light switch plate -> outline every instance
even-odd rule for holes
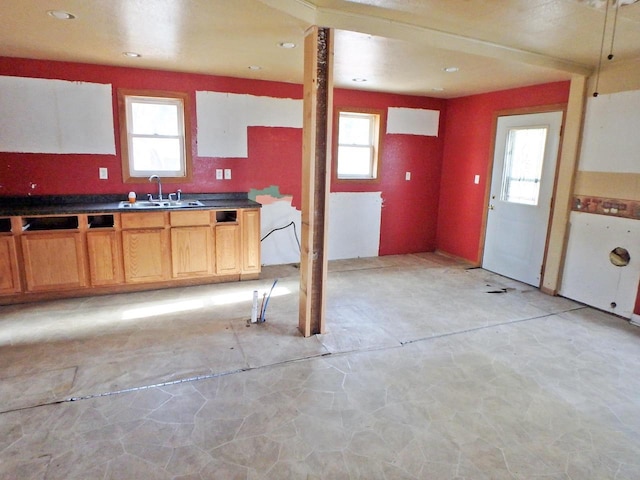
[[[223,170],[221,169],[216,169],[216,179],[218,180],[222,180],[223,178]]]
[[[411,180],[411,172],[406,172],[405,175],[405,180],[407,181]]]
[[[474,179],[474,183],[476,184],[479,184],[480,180],[480,175],[475,175]]]
[[[108,179],[108,169],[105,167],[100,167],[99,170],[99,179]]]
[[[227,180],[232,178],[231,171],[231,169],[224,169],[224,179],[226,179]]]

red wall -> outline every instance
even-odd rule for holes
[[[0,157],[0,196],[113,193],[125,195],[132,189],[142,196],[155,190],[148,184],[124,184],[122,180],[116,88],[186,91],[191,95],[191,104],[195,106],[195,91],[214,91],[302,99],[302,85],[160,71],[10,58],[0,58],[0,75],[46,78],[112,84],[114,91],[113,111],[115,126],[116,155],[41,154],[3,153]],[[434,250],[435,246],[437,211],[443,142],[442,137],[395,135],[383,135],[381,179],[377,184],[332,183],[332,191],[381,191],[384,202],[381,223],[380,255],[397,254]],[[301,181],[302,131],[297,128],[250,127],[248,134],[248,159],[205,158],[197,156],[197,121],[194,107],[191,115],[194,174],[190,184],[165,184],[165,191],[174,191],[179,187],[185,192],[218,192],[260,190],[276,184],[281,193],[294,196],[294,205],[300,206]],[[395,95],[344,90],[335,90],[333,99],[336,106],[381,108],[400,107],[444,109],[445,101],[422,97]],[[219,168],[232,168],[232,180],[215,180],[215,171]],[[98,167],[108,167],[109,180],[98,180]],[[405,181],[405,171],[412,173],[411,181]]]
[[[494,115],[497,111],[567,103],[570,82],[559,82],[549,84],[520,88],[448,100],[444,131],[445,133],[437,231],[437,249],[468,260],[475,263],[479,263],[482,228],[486,205],[485,193],[490,175],[492,139],[494,124]],[[474,184],[474,175],[480,175],[480,184]]]
[[[296,169],[301,155],[301,130],[290,128],[267,129],[257,128],[249,130],[249,159],[234,159],[206,158],[197,156],[197,128],[195,108],[195,91],[200,90],[230,92],[286,98],[302,98],[302,85],[148,70],[9,58],[0,58],[0,75],[33,77],[112,84],[114,90],[113,103],[116,155],[39,154],[3,153],[0,162],[0,195],[30,195],[113,193],[126,194],[130,189],[142,196],[154,190],[149,184],[123,184],[122,179],[116,88],[186,91],[191,97],[192,152],[194,169],[193,180],[190,184],[167,184],[165,191],[174,191],[179,187],[185,192],[217,192],[240,191],[277,185],[291,186],[300,182]],[[222,181],[215,179],[215,168],[232,168],[232,180]],[[98,180],[98,167],[108,167],[109,180]]]
[[[443,142],[442,135],[435,137],[384,133],[381,139],[381,148],[380,181],[375,183],[350,181],[346,183],[333,181],[331,191],[336,192],[382,192],[383,204],[381,222],[380,255],[385,255],[431,251],[435,249],[437,213]],[[440,126],[443,124],[445,101],[426,97],[416,97],[349,90],[335,90],[334,95],[334,106],[382,109],[389,107],[405,107],[441,110]],[[405,172],[411,172],[411,181],[405,181]],[[336,134],[334,121],[334,139]]]

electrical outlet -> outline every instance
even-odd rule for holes
[[[411,172],[406,172],[405,175],[405,180],[407,181],[411,180]]]
[[[231,169],[224,169],[224,179],[227,180],[231,179],[232,177],[231,173]]]
[[[108,179],[108,169],[105,167],[100,167],[99,170],[99,179]]]
[[[216,180],[222,180],[223,178],[223,170],[221,169],[216,169]]]

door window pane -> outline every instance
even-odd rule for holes
[[[548,127],[511,128],[508,133],[501,193],[501,200],[507,202],[534,205],[538,204],[540,185]]]

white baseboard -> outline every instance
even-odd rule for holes
[[[630,321],[631,324],[635,325],[640,327],[640,315],[638,314],[632,314]]]

